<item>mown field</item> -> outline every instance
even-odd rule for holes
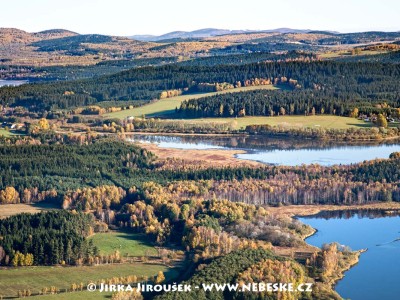
[[[86,286],[89,282],[116,277],[122,277],[131,275],[142,276],[154,276],[160,271],[164,272],[167,278],[173,278],[178,275],[175,269],[168,268],[164,265],[136,263],[133,264],[113,264],[93,266],[69,267],[46,267],[48,266],[32,267],[8,268],[0,269],[0,296],[5,296],[9,297],[16,296],[19,290],[29,289],[32,293],[36,293],[40,292],[42,288],[54,286],[62,290],[69,289],[72,283],[80,284],[81,282]],[[57,294],[55,299],[60,299]],[[69,299],[77,299],[73,297]]]
[[[0,219],[3,218],[22,213],[37,213],[44,210],[54,209],[58,209],[57,205],[48,203],[39,203],[35,204],[5,204],[0,206]]]
[[[184,95],[178,96],[160,100],[154,102],[140,107],[106,114],[102,115],[106,118],[116,118],[123,119],[130,116],[135,117],[140,117],[144,115],[147,117],[165,115],[170,114],[175,112],[175,108],[180,106],[183,101],[191,99],[196,99],[204,97],[220,94],[264,89],[270,90],[279,89],[275,86],[271,85],[265,85],[263,86],[254,86],[237,88],[223,91],[219,92]]]
[[[115,277],[123,277],[132,275],[153,277],[160,271],[163,271],[168,281],[172,280],[179,275],[179,264],[174,267],[169,267],[156,263],[144,263],[136,262],[134,263],[107,264],[92,266],[67,267],[57,266],[44,266],[9,268],[0,268],[0,300],[3,297],[17,297],[19,291],[28,290],[34,295],[39,294],[43,288],[55,287],[62,293],[53,295],[46,295],[34,296],[38,299],[105,299],[111,297],[111,293],[88,292],[86,289],[87,284],[93,282],[103,279],[109,279]],[[118,250],[123,258],[135,256],[157,256],[157,250],[148,242],[143,234],[137,234],[120,231],[110,231],[106,233],[98,233],[90,237],[90,238],[99,249],[101,255],[108,255]],[[1,216],[4,217],[23,212],[34,213],[44,209],[52,209],[52,207],[44,205],[44,206],[21,204],[1,205]],[[78,284],[83,283],[84,286],[83,291],[69,292],[65,293],[65,290],[70,290],[72,283]]]
[[[261,116],[247,117],[234,119],[235,125],[237,121],[236,129],[244,128],[249,125],[256,125],[267,124],[273,126],[302,127],[314,127],[342,129],[350,128],[355,127],[370,127],[372,123],[367,123],[361,120],[353,118],[344,117],[328,115],[318,115],[314,116],[287,116],[265,117]],[[205,119],[199,120],[202,122],[226,122],[227,119],[221,118],[211,118],[209,119]],[[232,119],[229,119],[229,122],[232,122]]]
[[[273,126],[304,127],[315,127],[341,129],[365,127],[367,128],[373,125],[354,118],[343,117],[330,115],[317,115],[313,116],[277,116],[273,117],[257,116],[252,116],[241,118],[213,118],[191,119],[165,119],[169,121],[183,122],[192,124],[211,123],[224,123],[229,124],[236,129],[242,129],[248,125],[256,125],[267,124]],[[257,86],[245,87],[214,93],[207,93],[187,95],[183,95],[161,100],[139,107],[127,110],[105,114],[102,116],[105,118],[116,118],[123,119],[127,117],[140,117],[165,116],[174,113],[176,107],[179,107],[182,101],[191,99],[195,99],[225,93],[247,91],[261,89],[279,89],[271,84],[266,86]]]
[[[11,132],[2,128],[0,128],[0,136],[9,136],[13,135]]]
[[[111,299],[113,293],[109,292],[101,292],[97,291],[91,292],[87,291],[85,287],[83,291],[79,291],[66,293],[62,293],[53,295],[43,295],[35,296],[34,300],[90,300],[107,299]]]
[[[326,59],[331,59],[345,57],[358,57],[366,55],[375,55],[389,53],[389,51],[381,50],[362,50],[360,53],[352,55],[351,50],[352,49],[348,50],[349,49],[346,50],[330,51],[319,54],[320,57]]]
[[[227,124],[234,129],[242,129],[249,125],[260,125],[267,124],[272,126],[295,127],[302,127],[336,129],[359,128],[368,128],[372,126],[372,123],[368,123],[354,118],[344,117],[329,115],[318,115],[314,116],[277,116],[273,117],[257,116],[253,116],[238,118],[212,118],[190,119],[166,119],[165,122],[181,122],[187,124],[205,124],[216,123]]]
[[[94,244],[100,249],[100,254],[105,255],[111,254],[117,250],[118,250],[123,257],[128,256],[138,256],[153,255],[157,255],[157,252],[155,248],[147,242],[144,235],[118,231],[112,231],[105,233],[98,233],[88,239],[92,239]]]

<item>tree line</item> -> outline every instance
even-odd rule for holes
[[[34,265],[75,264],[80,264],[87,263],[92,256],[98,255],[98,249],[85,239],[87,236],[93,233],[94,218],[91,214],[77,213],[73,213],[66,211],[51,211],[35,214],[19,214],[0,221],[0,264],[7,265],[11,264],[15,266]]]
[[[120,177],[126,178],[128,174],[137,172],[136,179],[140,176],[138,170],[143,169],[152,169],[153,154],[135,146],[118,140],[96,140],[95,142],[81,145],[72,143],[32,145],[28,144],[16,145],[6,145],[0,146],[0,167],[1,171],[0,188],[4,190],[8,187],[13,187],[22,196],[27,195],[26,189],[36,188],[40,191],[56,190],[58,193],[84,186],[97,186],[102,184],[115,185],[114,180]],[[6,200],[1,202],[19,202],[16,195],[10,191],[5,193],[15,196],[0,196],[0,199],[11,197],[16,200],[10,201]]]
[[[386,119],[384,119],[387,125],[375,123],[377,127],[367,128],[330,129],[320,128],[289,128],[281,126],[259,125],[247,125],[244,131],[252,135],[259,135],[280,138],[285,137],[299,139],[304,138],[318,140],[354,141],[379,141],[386,138],[393,138],[398,139],[400,136],[400,129],[395,127],[389,128],[384,128],[388,125]],[[383,115],[379,115],[383,117]]]
[[[363,195],[363,201],[383,201],[392,200],[397,201],[399,197],[396,183],[400,180],[397,168],[399,161],[398,154],[393,154],[390,159],[366,162],[348,166],[336,166],[332,167],[310,166],[287,167],[283,166],[244,167],[231,167],[211,168],[199,166],[186,166],[181,164],[179,160],[156,162],[153,154],[130,143],[115,139],[100,138],[91,140],[85,139],[82,145],[79,141],[58,139],[58,144],[29,144],[35,141],[29,138],[25,144],[0,146],[0,203],[30,203],[45,200],[67,200],[64,206],[96,209],[100,207],[108,208],[112,203],[123,203],[130,188],[135,186],[140,190],[145,182],[152,181],[161,184],[177,181],[188,181],[211,180],[216,182],[253,180],[264,181],[268,179],[276,191],[265,194],[265,204],[272,203],[273,198],[278,202],[298,203],[314,201],[313,199],[327,203],[347,200],[353,202]],[[325,191],[318,188],[325,181],[335,182]],[[296,194],[288,190],[292,183],[301,182],[300,186],[291,186],[296,190]],[[237,201],[244,201],[245,198],[238,197],[228,198]],[[115,199],[108,203],[101,202],[106,198]],[[68,191],[75,191],[81,189],[77,194],[68,194]],[[280,181],[290,183],[280,186]],[[67,193],[69,196],[68,200],[63,198]],[[98,198],[93,202],[86,199]],[[337,188],[333,193],[333,185]],[[348,196],[344,197],[345,190]]]
[[[389,116],[398,117],[398,111],[397,109],[400,105],[398,91],[392,86],[393,89],[384,93],[380,92],[372,93],[365,91],[359,93],[356,91],[338,91],[332,88],[320,90],[308,89],[299,89],[292,91],[271,91],[259,90],[243,92],[223,94],[195,99],[185,100],[176,111],[178,117],[191,118],[214,117],[233,117],[256,116],[310,115],[325,114],[343,116],[353,116],[352,113],[356,107],[358,113],[355,117],[362,113],[365,114],[384,113]]]
[[[91,79],[43,84],[32,84],[15,87],[4,87],[0,89],[1,105],[20,105],[35,108],[50,109],[92,105],[98,102],[113,100],[145,100],[158,99],[162,91],[175,90],[181,90],[187,93],[196,92],[196,88],[199,83],[226,83],[234,85],[239,81],[244,85],[244,81],[259,78],[283,78],[296,80],[301,88],[324,91],[329,95],[333,93],[338,93],[337,99],[344,97],[352,101],[359,99],[371,99],[375,101],[394,101],[399,99],[397,89],[400,70],[400,65],[375,62],[361,63],[344,63],[332,61],[314,61],[308,62],[296,61],[282,62],[254,63],[241,65],[189,66],[171,65],[137,68],[111,75]]]

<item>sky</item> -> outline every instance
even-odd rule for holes
[[[126,36],[138,34],[151,34],[158,35],[176,30],[189,31],[204,28],[235,29],[263,30],[286,27],[299,29],[330,30],[342,32],[352,32],[378,30],[387,31],[400,31],[400,0],[338,0],[334,1],[312,0],[253,0],[249,1],[239,0],[201,0],[197,1],[187,0],[39,0],[1,0],[0,5],[0,27],[11,27],[33,32],[58,28],[71,30],[82,34],[93,33]]]

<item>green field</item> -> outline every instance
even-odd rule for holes
[[[155,276],[160,270],[165,272],[166,278],[173,278],[177,275],[177,271],[163,265],[135,263],[133,264],[113,264],[93,266],[71,267],[25,267],[4,269],[0,269],[0,295],[5,296],[17,296],[18,290],[30,289],[32,293],[38,293],[42,288],[54,286],[60,289],[69,289],[72,283],[78,284],[82,282],[86,285],[90,282],[115,277],[120,277],[132,275],[143,276]]]
[[[302,127],[338,129],[357,128],[367,128],[372,126],[372,123],[367,123],[361,120],[353,118],[344,117],[328,115],[317,115],[315,116],[277,116],[273,117],[257,116],[237,118],[213,118],[189,119],[179,120],[179,122],[186,122],[191,124],[212,123],[226,123],[231,124],[234,129],[242,129],[249,125],[260,125],[267,124],[273,126],[295,127],[302,128]],[[168,121],[173,121],[169,119]]]
[[[184,100],[195,99],[203,97],[212,96],[218,94],[239,92],[246,91],[265,89],[270,90],[278,89],[277,87],[270,85],[266,85],[264,86],[254,86],[231,89],[219,92],[197,94],[185,95],[178,96],[160,100],[154,102],[140,107],[106,114],[102,115],[106,118],[116,118],[123,119],[130,116],[135,117],[140,117],[144,115],[147,117],[158,116],[174,113],[176,107],[180,108],[180,105]]]
[[[110,254],[117,250],[119,251],[122,256],[136,256],[153,255],[157,255],[157,252],[155,248],[147,242],[144,235],[124,232],[118,231],[112,231],[105,233],[98,233],[88,239],[92,239],[94,243],[99,249],[101,254]]]
[[[39,300],[88,300],[107,299],[111,299],[111,297],[112,293],[108,292],[104,292],[100,293],[99,291],[91,292],[89,292],[85,290],[82,291],[63,293],[52,295],[42,295],[36,296],[32,299]]]
[[[375,55],[389,53],[389,51],[380,50],[382,51],[374,50],[363,50],[358,54],[352,55],[351,53],[351,49],[348,50],[332,51],[321,53],[318,55],[322,58],[327,59],[331,59],[345,57],[353,57],[369,55]]]
[[[267,124],[273,126],[304,127],[314,127],[342,129],[363,127],[367,128],[373,125],[354,118],[343,117],[328,115],[317,115],[315,116],[281,116],[269,117],[259,116],[239,118],[215,118],[193,119],[185,119],[179,120],[179,122],[196,123],[226,123],[233,124],[233,128],[237,129],[241,129],[249,125],[254,125]],[[271,85],[266,86],[257,86],[245,87],[213,93],[209,93],[185,95],[159,100],[141,107],[105,114],[102,116],[106,118],[116,118],[123,119],[127,117],[141,117],[144,115],[147,117],[160,116],[174,113],[176,107],[179,107],[182,101],[192,99],[216,95],[216,94],[225,93],[247,91],[262,89],[279,89]],[[166,119],[167,122],[173,119]]]
[[[0,136],[9,136],[13,135],[11,132],[2,128],[0,128]]]

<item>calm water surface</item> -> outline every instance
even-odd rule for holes
[[[284,165],[293,166],[304,164],[318,164],[327,166],[337,164],[350,164],[378,158],[388,158],[391,153],[400,151],[400,146],[399,142],[387,144],[377,144],[369,143],[349,144],[315,141],[303,141],[286,139],[284,140],[261,137],[224,137],[196,136],[132,135],[129,140],[142,143],[156,143],[162,148],[195,149],[238,149],[246,151],[246,153],[237,155],[238,158],[243,159],[259,161],[266,164]]]
[[[362,253],[358,264],[345,273],[345,277],[336,285],[336,289],[340,295],[346,299],[359,300],[383,300],[400,299],[400,241],[396,241],[400,236],[400,216],[388,216],[382,213],[372,212],[333,212],[299,219],[303,222],[319,230],[316,234],[307,239],[308,243],[320,247],[325,243],[337,242],[354,250],[358,250],[368,248],[368,252]],[[323,165],[343,164],[356,163],[377,158],[388,158],[390,154],[400,150],[399,142],[394,142],[381,144],[373,143],[351,144],[352,145],[328,142],[300,140],[285,140],[251,136],[235,137],[142,135],[141,135],[135,135],[127,139],[133,142],[146,143],[155,143],[164,148],[195,149],[239,149],[247,152],[236,156],[239,158],[259,161],[267,164],[290,165],[296,165],[316,163]]]
[[[22,80],[0,80],[0,87],[5,86],[18,86],[23,84],[28,83],[28,81]]]
[[[345,277],[336,284],[336,290],[344,299],[361,300],[383,300],[400,299],[400,262],[399,258],[400,252],[400,241],[396,241],[400,236],[400,216],[387,216],[372,214],[368,214],[357,212],[340,214],[336,213],[323,216],[316,216],[301,218],[298,219],[306,224],[310,225],[318,230],[316,234],[306,239],[307,243],[320,247],[325,243],[337,242],[340,244],[349,246],[352,250],[358,250],[368,248],[367,252],[361,254],[359,263],[355,266],[345,273]]]

